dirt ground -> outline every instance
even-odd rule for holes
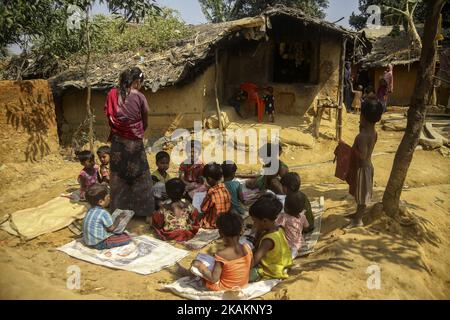
[[[405,227],[373,210],[368,215],[366,227],[347,231],[342,228],[347,224],[343,215],[355,211],[355,205],[347,191],[347,186],[334,177],[333,151],[335,147],[333,123],[324,120],[321,129],[321,136],[311,149],[291,146],[285,148],[282,158],[288,165],[295,166],[302,179],[302,189],[312,200],[324,194],[326,210],[322,222],[321,236],[313,253],[306,257],[296,259],[290,278],[261,298],[266,300],[275,299],[450,299],[450,196],[450,160],[436,151],[417,150],[410,168],[402,198],[403,202],[418,221],[418,225]],[[120,270],[114,270],[74,259],[63,253],[55,251],[56,247],[71,241],[74,236],[67,228],[56,232],[44,235],[25,243],[0,230],[0,299],[181,299],[161,286],[178,278],[174,267],[146,276]],[[53,155],[36,164],[23,164],[5,163],[0,168],[0,217],[18,210],[39,205],[59,195],[76,177],[81,168],[78,163],[65,160],[59,155]],[[390,173],[395,151],[402,137],[402,133],[379,130],[379,140],[374,152],[375,180],[374,202],[380,201]],[[66,290],[67,268],[70,264],[81,267],[81,290]],[[350,144],[358,131],[358,115],[347,115],[343,138]],[[375,265],[380,268],[381,289],[369,289],[367,285],[368,271]],[[278,116],[275,125],[303,130],[308,126],[308,122],[299,125],[293,117]],[[140,234],[148,232],[142,220],[131,221],[129,230]],[[193,252],[180,262],[186,268],[197,252]],[[257,171],[257,166],[247,166],[240,168],[242,172]],[[202,251],[212,252],[220,240]],[[151,169],[155,168],[153,156],[149,156]]]

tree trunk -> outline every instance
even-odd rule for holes
[[[409,27],[409,31],[413,42],[415,42],[420,49],[422,49],[422,42],[420,37],[417,31],[416,27],[414,23],[412,13],[411,15],[407,17]]]
[[[84,73],[85,84],[87,91],[86,109],[88,118],[89,128],[88,136],[90,151],[94,153],[93,130],[93,123],[94,121],[91,106],[91,87],[89,82],[88,75],[90,59],[91,50],[90,45],[90,41],[89,18],[89,6],[86,9],[86,32],[87,50],[87,54]]]
[[[419,136],[423,126],[425,118],[426,107],[433,84],[434,66],[435,66],[437,47],[436,39],[438,27],[439,14],[444,4],[444,0],[429,0],[427,3],[427,15],[424,29],[423,46],[421,52],[420,64],[417,75],[417,79],[411,105],[408,111],[407,126],[402,140],[396,153],[391,173],[383,197],[383,205],[385,213],[389,216],[394,216],[398,214],[400,197],[410,164],[412,160],[414,151],[418,144]]]

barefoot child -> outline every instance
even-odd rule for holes
[[[288,195],[292,195],[298,193],[302,194],[300,195],[305,198],[305,205],[304,203],[305,215],[309,226],[307,226],[303,229],[303,233],[311,232],[314,228],[314,217],[309,199],[301,190],[300,192],[301,181],[300,177],[297,173],[293,172],[289,172],[281,178],[281,182],[283,189],[284,194]]]
[[[87,189],[94,184],[99,182],[98,179],[99,173],[99,169],[95,162],[95,158],[93,153],[89,151],[82,151],[77,153],[77,157],[83,167],[83,168],[78,177],[78,182],[80,185],[80,200],[86,200],[85,195]]]
[[[202,175],[204,166],[203,162],[200,160],[201,148],[201,143],[193,139],[187,146],[187,153],[191,156],[180,164],[179,171],[179,178],[185,183],[186,187],[186,191],[191,200],[196,192],[204,191],[203,179]]]
[[[309,224],[305,216],[305,205],[306,199],[302,193],[298,192],[289,194],[286,197],[284,207],[284,212],[280,213],[275,222],[284,229],[286,238],[292,253],[292,258],[295,258],[300,250],[304,242],[304,239],[302,234],[304,229],[308,228]]]
[[[99,159],[101,164],[99,170],[99,182],[104,182],[108,184],[109,184],[110,178],[110,168],[109,164],[110,160],[110,147],[106,145],[98,148],[97,153],[97,155]]]
[[[351,222],[348,228],[363,226],[362,217],[367,205],[371,200],[373,187],[373,181],[374,169],[371,158],[377,139],[377,133],[375,129],[375,124],[381,120],[383,109],[382,104],[376,100],[368,100],[363,103],[360,119],[360,132],[355,139],[352,149],[352,157],[350,161],[350,170],[353,177],[350,184],[350,192],[355,198],[357,205],[357,212],[350,216]]]
[[[237,171],[237,167],[235,163],[231,161],[224,161],[221,167],[223,172],[224,182],[225,186],[229,192],[231,197],[231,204],[232,202],[231,212],[235,213],[242,216],[246,213],[242,205],[244,202],[244,198],[242,188],[242,186],[240,182],[234,179],[236,171]]]
[[[216,223],[217,218],[221,215],[229,212],[231,208],[231,198],[230,194],[223,183],[219,182],[222,180],[223,174],[221,166],[215,162],[205,165],[203,173],[209,188],[205,197],[201,205],[201,210],[203,214],[200,220],[200,227],[207,229],[212,229],[217,228]]]
[[[152,226],[161,239],[166,240],[187,241],[194,237],[198,230],[198,225],[193,223],[198,214],[196,209],[187,200],[183,199],[185,188],[184,183],[178,178],[173,178],[165,183],[166,191],[169,198],[168,200],[162,202],[159,209],[152,215]]]
[[[114,222],[113,222],[109,213],[104,208],[108,207],[110,200],[108,185],[96,183],[89,188],[86,193],[86,198],[91,206],[84,219],[83,230],[83,240],[86,245],[93,248],[101,250],[125,245],[131,242],[130,236],[126,233],[116,234],[113,233],[116,228],[120,223],[124,215],[124,212],[118,216]]]
[[[277,226],[275,221],[282,209],[282,205],[275,195],[271,194],[264,194],[251,206],[249,212],[254,224],[257,234],[255,242],[256,249],[254,255],[250,277],[251,282],[257,281],[261,279],[283,279],[288,278],[287,269],[293,265],[292,256],[283,228]]]
[[[358,90],[353,90],[353,83],[351,86],[351,90],[354,95],[353,101],[352,103],[352,107],[355,113],[356,113],[360,112],[361,108],[361,104],[363,92],[363,88],[360,84],[357,89]]]
[[[274,117],[275,109],[274,102],[273,87],[267,87],[266,89],[268,93],[263,96],[263,99],[265,103],[265,111],[269,116],[269,120],[270,122],[274,122],[275,121]]]
[[[205,286],[209,289],[214,291],[229,290],[233,290],[238,288],[242,288],[248,284],[253,255],[252,251],[248,244],[241,244],[239,241],[242,229],[242,218],[236,214],[231,213],[219,216],[217,220],[217,224],[220,236],[223,240],[224,248],[215,254],[214,262],[209,269],[206,265],[196,259],[192,263],[192,267],[197,268],[204,280]]]

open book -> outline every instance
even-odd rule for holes
[[[210,270],[212,271],[214,267],[215,263],[215,260],[213,256],[207,254],[199,253],[194,260],[200,261],[202,263]],[[203,276],[197,267],[192,266],[190,270],[193,274],[199,277],[203,277]]]
[[[127,225],[131,219],[134,215],[134,211],[130,210],[126,210],[116,209],[112,215],[112,220],[115,222],[118,217],[121,213],[124,213],[124,217],[122,218],[120,222],[117,226],[113,231],[113,233],[115,233],[119,234],[124,232]]]

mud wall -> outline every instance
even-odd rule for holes
[[[13,162],[38,161],[47,155],[58,152],[59,147],[54,103],[51,90],[46,80],[33,80],[29,81],[0,81],[0,162],[4,163]]]
[[[146,132],[146,137],[155,136],[162,136],[176,118],[178,114],[182,114],[182,120],[177,126],[181,128],[193,128],[195,119],[201,122],[205,108],[215,106],[214,79],[214,65],[199,76],[192,82],[182,86],[175,86],[158,90],[156,93],[146,90],[142,91],[145,95],[149,104],[150,111],[149,116],[149,127]],[[86,92],[74,88],[66,90],[63,94],[62,99],[61,114],[58,118],[61,128],[61,139],[63,144],[67,145],[71,143],[71,139],[73,134],[80,124],[86,117],[86,110],[85,106],[86,96]],[[101,141],[106,141],[110,130],[103,110],[107,92],[97,91],[92,91],[91,103],[95,116],[95,129],[96,138]]]
[[[416,81],[418,69],[418,63],[415,63],[410,66],[409,71],[407,65],[400,65],[394,66],[393,72],[394,74],[394,88],[393,93],[389,95],[388,105],[402,106],[406,106],[410,105],[412,96],[414,91]],[[376,90],[378,90],[379,84],[379,80],[383,75],[386,68],[376,68],[374,71],[374,78],[372,79],[375,86]]]

